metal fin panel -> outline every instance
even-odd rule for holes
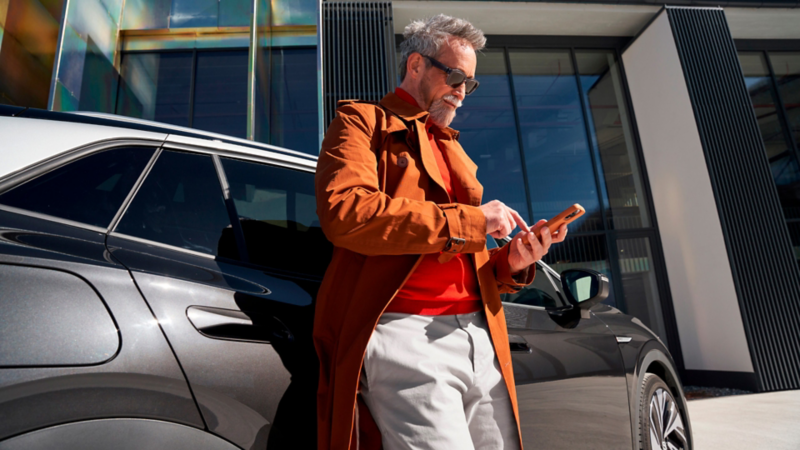
[[[790,239],[768,163],[764,146],[724,12],[721,8],[698,8],[666,7],[692,102],[719,213],[742,315],[760,390],[765,391],[800,388],[800,269],[795,260]]]
[[[323,43],[322,47],[323,75],[324,122],[326,128],[335,115],[338,100],[357,99],[376,102],[395,88],[397,75],[396,56],[394,45],[394,30],[391,2],[343,2],[323,1],[322,6],[322,29]]]

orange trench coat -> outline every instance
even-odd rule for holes
[[[477,168],[458,143],[458,131],[446,128],[443,150],[450,165],[456,196],[462,203],[452,202],[444,186],[424,126],[429,115],[390,92],[378,105],[354,101],[342,101],[323,142],[315,178],[317,211],[323,231],[334,246],[334,252],[317,297],[313,338],[320,360],[320,379],[318,393],[318,449],[380,449],[380,435],[365,405],[358,398],[359,379],[366,347],[382,313],[425,254],[441,252],[440,261],[450,260],[457,252],[471,254],[476,268],[489,329],[519,427],[519,417],[506,324],[499,293],[516,291],[533,280],[533,266],[522,284],[512,278],[507,259],[509,246],[487,252],[485,215],[479,210],[483,189],[476,177]]]

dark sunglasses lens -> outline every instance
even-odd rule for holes
[[[455,87],[453,88],[460,86],[467,78],[465,74],[459,70],[453,70],[448,74],[446,82],[448,86]]]
[[[478,88],[479,84],[480,83],[476,80],[472,79],[468,79],[466,80],[465,89],[465,94],[468,95],[472,93]]]

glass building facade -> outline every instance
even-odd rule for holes
[[[593,269],[607,274],[612,280],[612,292],[606,302],[638,317],[668,343],[661,300],[666,282],[656,263],[657,230],[651,216],[640,157],[632,122],[623,73],[619,60],[618,48],[544,47],[533,42],[499,47],[492,47],[492,36],[488,36],[488,48],[479,54],[476,77],[482,82],[480,88],[465,100],[451,126],[461,131],[460,143],[479,167],[478,176],[484,186],[484,200],[499,199],[524,215],[529,222],[551,218],[574,203],[581,203],[587,213],[572,225],[566,242],[553,247],[544,260],[558,271],[580,267]]]
[[[0,103],[64,111],[90,111],[112,113],[220,133],[318,154],[320,132],[317,0],[0,0]],[[610,276],[613,290],[606,302],[638,317],[674,349],[668,284],[657,226],[620,55],[621,47],[631,39],[557,38],[542,41],[532,37],[487,36],[489,47],[479,54],[477,74],[482,86],[464,102],[452,126],[461,131],[461,144],[479,167],[478,175],[485,188],[484,200],[499,199],[523,214],[529,222],[550,218],[576,202],[585,207],[587,214],[572,226],[566,243],[554,247],[544,259],[558,271],[576,267],[592,268]],[[800,50],[762,51],[740,50],[740,60],[796,255],[800,259]]]

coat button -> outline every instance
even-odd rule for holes
[[[408,166],[408,158],[404,156],[400,156],[397,161],[397,165],[401,168],[404,168]]]

